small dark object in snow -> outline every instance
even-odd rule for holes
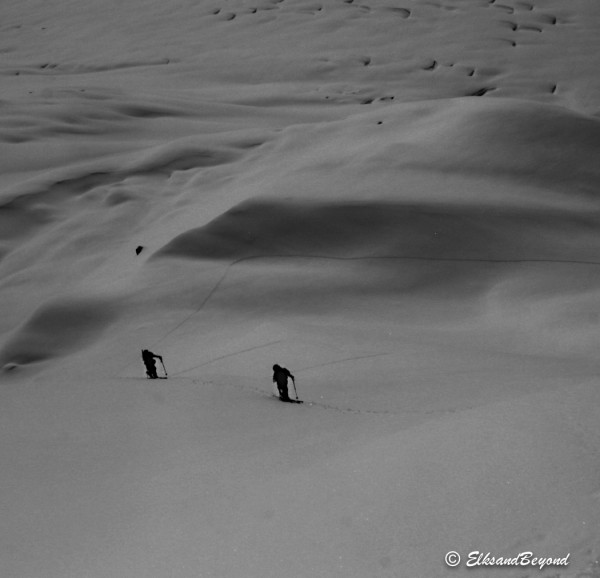
[[[136,249],[136,255],[139,255],[142,251],[145,248],[142,246],[138,246]]]

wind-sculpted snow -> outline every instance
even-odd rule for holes
[[[584,262],[600,264],[600,241],[596,233],[600,224],[597,215],[574,213],[553,209],[541,210],[479,205],[443,204],[361,203],[283,202],[265,199],[248,201],[231,209],[207,225],[181,234],[156,253],[156,257],[166,256],[199,259],[220,259],[234,261],[262,257],[380,258],[506,262]]]
[[[98,299],[68,300],[64,300],[44,305],[37,309],[27,321],[17,330],[0,351],[0,366],[10,369],[16,366],[33,363],[64,355],[88,346],[98,340],[103,332],[117,316],[119,307],[115,304]]]
[[[497,568],[498,576],[580,578],[598,575],[599,547],[600,297],[600,2],[593,0],[6,0],[0,3],[0,516],[0,578],[397,578],[486,576],[497,570],[465,567],[468,554],[476,549],[497,556],[571,557],[569,568]],[[277,362],[293,372],[289,393],[304,405],[283,404],[273,395],[272,368]],[[161,380],[149,380],[139,357],[142,347],[162,356]],[[450,551],[463,557],[457,569],[444,564]]]
[[[459,100],[454,103],[440,107],[405,139],[400,136],[398,145],[406,143],[417,148],[406,152],[409,166],[420,167],[452,173],[466,172],[533,183],[552,189],[558,189],[566,195],[588,194],[596,200],[600,181],[600,169],[596,161],[600,153],[600,119],[552,106],[537,106],[530,103],[500,100],[488,101]],[[382,163],[390,156],[391,151],[381,156]]]

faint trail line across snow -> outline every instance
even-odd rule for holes
[[[212,359],[201,363],[197,365],[184,370],[179,371],[172,374],[174,376],[180,375],[223,359],[241,354],[243,353],[252,351],[267,347],[274,344],[281,342],[282,340],[280,339],[260,345],[229,353]]]
[[[437,409],[431,410],[416,410],[410,409],[404,410],[400,409],[395,411],[389,410],[365,409],[346,407],[341,406],[318,401],[304,400],[303,407],[317,407],[323,409],[347,414],[366,415],[373,415],[389,417],[402,417],[408,415],[423,415],[421,416],[451,414],[460,411],[474,409],[475,406],[462,406],[459,408]],[[254,393],[274,401],[279,401],[277,397],[271,393],[260,388],[250,386],[227,384],[215,384],[214,381],[204,381],[192,378],[192,383],[199,385],[221,386]]]
[[[395,352],[387,352],[383,353],[380,353],[360,356],[356,356],[334,360],[329,362],[324,363],[305,367],[295,370],[296,374],[297,373],[336,364],[341,363],[348,361],[360,360],[365,359],[386,356],[391,355]]]
[[[314,406],[343,413],[364,414],[370,414],[390,416],[398,416],[402,414],[397,413],[387,410],[365,410],[350,408],[339,407],[334,405],[318,402],[308,400],[304,400],[304,406],[310,407]],[[228,384],[219,384],[222,386],[250,392],[257,394],[274,401],[279,401],[277,397],[271,393],[256,387]],[[216,385],[213,381],[205,382],[199,379],[192,379],[193,383],[197,385],[210,385],[214,386]]]
[[[353,256],[349,257],[313,254],[287,254],[272,254],[252,255],[241,257],[229,263],[219,278],[196,309],[191,312],[174,327],[163,335],[160,339],[153,343],[150,347],[155,347],[166,339],[197,314],[201,312],[225,281],[230,271],[237,265],[249,261],[253,261],[273,259],[306,259],[348,261],[368,261],[387,260],[410,261],[441,262],[472,263],[501,264],[534,264],[538,263],[547,264],[570,265],[600,266],[600,261],[548,259],[512,259],[441,257],[426,257],[398,255],[368,256]]]
[[[172,334],[194,316],[202,310],[213,295],[218,289],[225,279],[231,267],[238,263],[234,261],[227,266],[225,270],[198,307],[189,314],[179,323],[165,334],[157,341],[152,344],[152,348],[159,344]]]
[[[271,254],[251,255],[239,258],[233,261],[227,266],[227,270],[224,274],[224,277],[232,267],[245,261],[268,259],[307,259],[328,260],[351,261],[386,260],[424,261],[433,262],[484,263],[496,264],[529,263],[564,264],[581,265],[600,266],[600,261],[568,259],[550,259],[532,258],[512,259],[490,258],[448,257],[434,257],[403,255],[382,255],[344,256],[313,254],[300,254],[286,253],[278,254]],[[217,284],[220,284],[221,278]]]

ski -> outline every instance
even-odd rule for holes
[[[293,399],[290,398],[286,399],[277,396],[273,396],[278,399],[282,402],[289,403],[303,404],[304,402],[303,400]]]

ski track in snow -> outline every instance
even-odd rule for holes
[[[551,259],[487,259],[465,258],[426,257],[410,256],[393,256],[389,255],[383,256],[346,257],[321,255],[305,255],[272,254],[268,255],[262,255],[243,257],[228,264],[219,278],[197,308],[187,315],[173,328],[151,345],[154,347],[162,343],[186,323],[203,310],[211,299],[225,282],[228,275],[235,266],[245,262],[274,259],[330,260],[335,261],[400,261],[468,263],[495,264],[540,264],[565,265],[600,266],[600,261]],[[249,350],[263,347],[262,345]]]
[[[189,368],[178,371],[173,374],[175,376],[181,375],[200,368],[215,362],[231,357],[235,356],[252,351],[265,348],[270,346],[281,342],[281,339],[244,349],[216,357],[211,359]]]
[[[346,407],[318,401],[304,399],[302,406],[309,407],[316,407],[327,410],[348,414],[399,417],[409,414],[428,416],[450,414],[473,408],[464,406],[454,409],[432,410],[400,410],[396,411],[388,410],[375,410]],[[193,384],[215,387],[224,387],[233,388],[238,390],[251,392],[274,401],[281,403],[273,394],[259,388],[249,386],[235,385],[224,383],[215,384],[215,381],[204,381],[200,379],[191,378]],[[337,361],[333,363],[339,363],[353,359],[362,359],[360,357]]]

